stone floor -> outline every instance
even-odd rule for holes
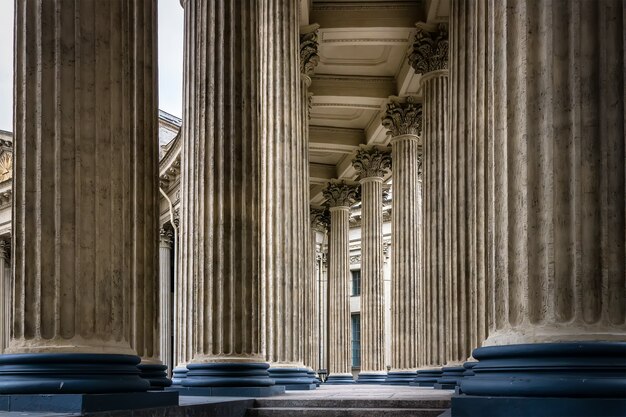
[[[376,385],[355,385],[323,385],[314,391],[293,391],[277,396],[257,400],[231,397],[180,397],[180,406],[163,409],[146,409],[133,412],[115,411],[89,414],[94,417],[153,416],[181,416],[200,415],[220,417],[234,417],[263,414],[245,413],[240,410],[250,409],[252,405],[266,409],[278,407],[286,410],[301,409],[307,407],[346,409],[377,408],[381,411],[380,415],[397,415],[384,413],[383,409],[388,410],[414,407],[433,409],[432,415],[440,415],[433,410],[448,409],[453,391],[439,390],[428,388]],[[0,412],[0,417],[49,417],[76,416],[79,414],[35,412]]]

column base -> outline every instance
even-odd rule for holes
[[[165,390],[170,391],[178,392],[182,396],[208,396],[231,397],[268,397],[283,394],[285,393],[285,387],[277,385],[263,387],[259,386],[249,386],[213,387],[195,387],[173,386]]]
[[[410,385],[412,386],[425,387],[432,387],[436,384],[438,379],[441,378],[443,373],[441,369],[428,369],[426,370],[418,370],[417,375],[413,381]]]
[[[563,416],[572,417],[623,417],[626,413],[626,399],[586,398],[558,398],[548,397],[544,398],[536,397],[491,397],[487,396],[481,397],[462,395],[452,396],[452,417],[473,417],[480,416],[501,417],[559,417]]]
[[[385,382],[387,378],[387,373],[374,373],[360,372],[355,383],[360,384],[381,384]]]
[[[337,385],[350,384],[354,384],[355,382],[352,376],[353,375],[341,374],[330,374],[326,380],[324,384]]]
[[[182,387],[189,388],[246,388],[243,390],[231,390],[235,393],[241,391],[259,392],[258,396],[266,396],[262,394],[271,390],[263,390],[255,388],[267,388],[275,385],[275,381],[270,378],[268,370],[270,364],[264,363],[191,363],[187,365],[188,371],[186,378],[182,379],[181,383]],[[228,395],[224,393],[218,394],[213,393],[207,395]],[[251,396],[246,394],[237,395],[231,394],[234,396]],[[217,392],[221,390],[209,390],[212,392]],[[200,394],[184,394],[187,395],[202,395]]]
[[[176,386],[180,386],[182,382],[183,379],[187,377],[188,369],[184,366],[178,366],[173,369],[172,374],[172,385]]]
[[[0,395],[0,411],[27,412],[87,413],[121,410],[132,410],[159,407],[179,406],[179,394],[175,392],[164,392],[113,393],[107,394],[47,394],[13,395]]]
[[[417,373],[414,371],[395,371],[393,372],[388,372],[386,380],[383,384],[388,385],[404,385],[408,386],[411,382],[415,380]]]
[[[433,386],[436,389],[444,389],[453,390],[460,385],[460,382],[464,375],[465,369],[463,366],[455,366],[451,367],[442,367],[442,375]]]
[[[138,367],[140,371],[140,376],[144,379],[149,381],[151,390],[161,390],[172,385],[172,381],[167,377],[167,366],[162,364],[139,364]]]
[[[313,370],[308,370],[308,376],[313,379],[315,384],[316,384],[316,387],[319,387],[321,383],[321,381],[318,376],[317,376]]]
[[[569,343],[550,343],[498,346],[492,346],[476,349],[473,356],[479,361],[472,369],[474,375],[461,381],[462,395],[454,396],[452,404],[452,417],[463,417],[471,415],[480,409],[480,415],[511,417],[530,415],[541,417],[566,415],[573,417],[626,415],[626,342],[573,342]]]
[[[12,354],[0,355],[0,394],[102,394],[113,393],[146,392],[150,387],[150,382],[140,377],[140,372],[137,366],[140,362],[140,357],[132,355],[102,354],[56,354],[39,353],[35,354]]]
[[[308,369],[304,368],[285,368],[277,367],[275,368],[269,367],[269,376],[274,380],[276,385],[284,386],[287,391],[298,390],[313,390],[317,387],[315,383],[315,379],[309,375]]]

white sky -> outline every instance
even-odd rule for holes
[[[179,0],[158,0],[159,14],[158,22],[159,52],[159,108],[176,116],[181,117],[182,101],[182,69],[183,41],[183,11]],[[13,6],[14,0],[0,0],[0,130],[12,131],[12,75],[13,71],[12,62],[13,34]]]

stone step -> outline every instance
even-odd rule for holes
[[[318,407],[314,408],[306,407],[292,407],[288,408],[255,408],[247,410],[246,417],[438,417],[444,410],[440,409],[416,408],[338,408]]]
[[[345,399],[321,398],[317,399],[313,398],[260,398],[255,400],[255,407],[262,408],[332,408],[339,409],[348,408],[352,409],[367,408],[408,409],[437,409],[444,410],[451,407],[451,403],[450,399],[430,399],[426,398],[412,399],[376,399],[364,397],[360,398]]]

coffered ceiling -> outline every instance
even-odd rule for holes
[[[387,145],[389,140],[381,123],[389,96],[420,95],[418,77],[408,63],[407,54],[414,38],[417,21],[427,21],[433,23],[447,21],[449,13],[449,0],[414,0],[410,1],[374,0],[303,0],[302,25],[316,23],[320,25],[318,34],[319,48],[319,63],[315,69],[309,91],[313,93],[310,123],[310,178],[311,204],[318,205],[323,203],[322,189],[329,180],[334,178],[355,180],[356,173],[350,164],[358,145]]]

